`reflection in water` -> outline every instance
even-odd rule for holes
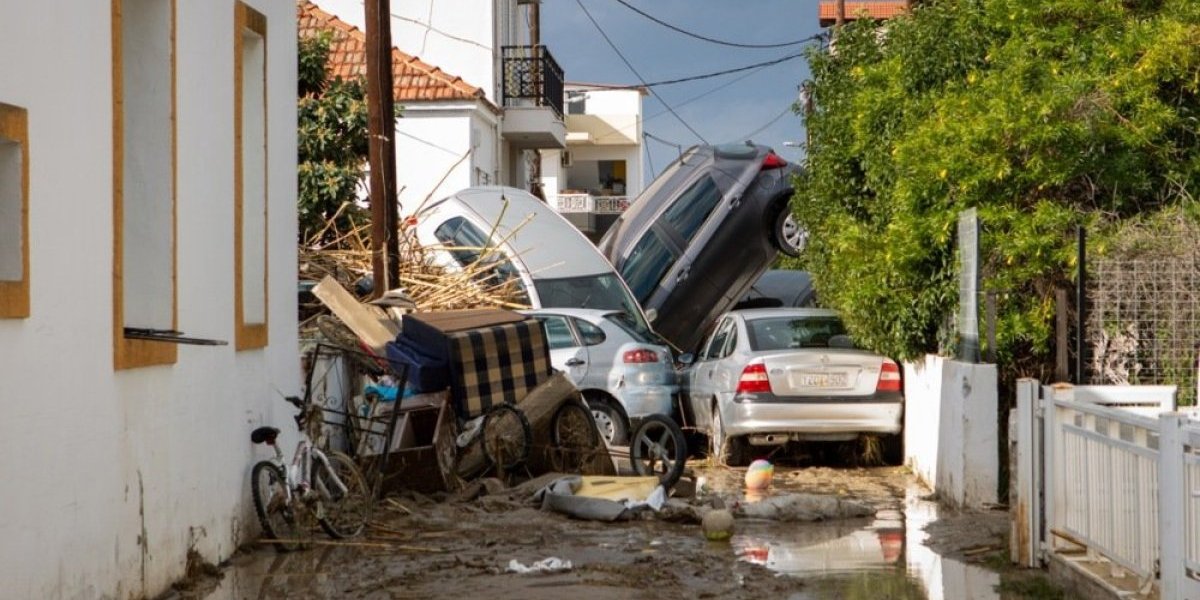
[[[338,563],[338,555],[345,553],[345,548],[325,546],[302,551],[276,554],[269,561],[260,559],[261,555],[233,569],[227,569],[218,587],[205,596],[206,600],[242,600],[248,598],[295,598],[299,589],[312,595],[306,597],[323,598],[339,596],[333,565]]]
[[[924,545],[924,527],[938,517],[935,503],[917,499],[917,490],[908,490],[902,510],[880,510],[873,520],[822,524],[788,525],[764,522],[739,524],[740,533],[731,540],[738,558],[787,575],[803,575],[809,585],[805,592],[791,598],[845,598],[850,599],[885,598],[933,600],[986,600],[1000,598],[993,588],[1000,582],[997,574],[938,555]],[[746,498],[747,502],[761,498]]]

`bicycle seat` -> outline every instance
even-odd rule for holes
[[[266,443],[270,445],[274,445],[276,439],[281,430],[273,427],[264,426],[255,429],[251,434],[251,441],[255,444]]]

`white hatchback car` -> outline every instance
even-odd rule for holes
[[[600,431],[608,445],[619,445],[627,442],[629,433],[647,416],[657,414],[672,416],[675,396],[678,390],[671,349],[638,332],[625,314],[616,311],[549,308],[523,312],[541,321],[547,333],[552,365],[567,375],[587,400]]]
[[[543,202],[525,191],[511,187],[485,186],[465,189],[424,207],[413,217],[418,241],[433,253],[435,260],[446,266],[464,266],[482,259],[489,261],[491,273],[499,280],[519,279],[519,287],[532,308],[589,308],[617,311],[628,315],[637,330],[648,336],[658,338],[650,329],[646,316],[628,288],[609,262],[581,232]]]
[[[898,454],[904,402],[899,365],[891,359],[854,347],[835,311],[811,308],[775,308],[734,311],[724,314],[683,376],[686,403],[696,424],[709,432],[712,456],[731,464],[745,463],[752,447],[777,447],[791,441],[849,441],[863,434],[883,435],[885,457],[894,461]]]

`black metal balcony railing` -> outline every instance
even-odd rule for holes
[[[538,106],[544,106],[552,108],[560,119],[563,115],[564,89],[564,74],[562,69],[545,46],[527,46],[503,46],[502,51],[504,69],[503,98],[504,106],[518,106],[517,100],[531,100]]]

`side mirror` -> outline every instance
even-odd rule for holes
[[[680,364],[687,365],[694,363],[695,359],[695,355],[692,353],[685,353],[680,355],[677,360]]]
[[[645,317],[648,323],[652,323],[658,318],[658,313],[656,309],[652,308],[645,312]]]

